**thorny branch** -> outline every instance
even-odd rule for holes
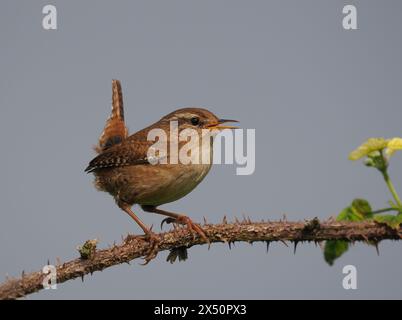
[[[211,243],[224,242],[230,245],[236,241],[240,241],[252,243],[258,241],[266,242],[267,246],[272,242],[277,241],[284,242],[289,241],[293,242],[296,249],[297,243],[307,241],[321,242],[327,240],[345,240],[353,242],[358,241],[377,243],[382,240],[400,240],[402,236],[402,229],[395,230],[385,225],[373,222],[345,223],[336,222],[331,220],[321,223],[316,219],[304,222],[289,222],[285,221],[273,222],[252,222],[248,220],[228,224],[225,218],[222,224],[205,224],[203,228]],[[149,250],[149,243],[140,236],[129,236],[119,245],[114,245],[109,248],[95,251],[90,255],[57,265],[57,283],[61,283],[93,273],[121,263],[128,263],[132,260],[146,255]],[[181,260],[186,258],[186,249],[196,245],[206,244],[204,240],[197,236],[193,237],[191,233],[185,228],[180,228],[174,231],[159,234],[160,242],[157,251],[171,250],[167,260],[173,262],[177,257]],[[23,273],[19,279],[9,279],[0,286],[0,299],[16,299],[43,289],[43,280],[46,275],[40,271],[27,274]]]

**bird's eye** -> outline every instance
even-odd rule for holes
[[[197,117],[192,117],[191,120],[192,125],[198,125],[200,121],[201,120]]]

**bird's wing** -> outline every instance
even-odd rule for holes
[[[145,164],[149,164],[149,160],[147,156],[147,152],[150,146],[154,142],[148,141],[136,141],[135,143],[126,140],[119,144],[111,147],[107,149],[100,154],[91,161],[85,171],[89,173],[95,171],[99,169],[106,168],[119,167],[132,165]]]
[[[106,150],[115,145],[120,143],[125,140],[128,136],[128,130],[125,124],[124,115],[124,111],[122,91],[120,81],[116,80],[112,80],[112,107],[111,114],[106,123],[103,131],[99,139],[98,145],[94,149],[99,153],[100,153]]]

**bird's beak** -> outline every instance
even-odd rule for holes
[[[217,123],[213,124],[208,126],[208,129],[212,130],[217,129],[217,130],[232,129],[238,129],[238,127],[234,126],[222,125],[222,124],[230,122],[238,122],[237,120],[225,119],[219,119]]]

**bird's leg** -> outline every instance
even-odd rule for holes
[[[192,221],[188,216],[182,215],[167,211],[159,209],[153,206],[142,206],[142,209],[147,212],[157,213],[158,214],[168,216],[168,217],[163,220],[161,224],[161,228],[165,222],[169,224],[172,223],[176,223],[187,226],[189,230],[193,235],[197,234],[203,239],[207,242],[209,243],[209,240],[206,235],[202,228],[197,224]]]
[[[159,237],[154,233],[152,232],[152,228],[148,228],[134,213],[129,206],[125,205],[119,205],[119,207],[129,215],[141,228],[144,231],[146,239],[149,240],[150,244],[150,250],[146,257],[144,258],[145,262],[144,265],[148,264],[149,262],[157,256],[158,249],[158,245],[160,241]]]

